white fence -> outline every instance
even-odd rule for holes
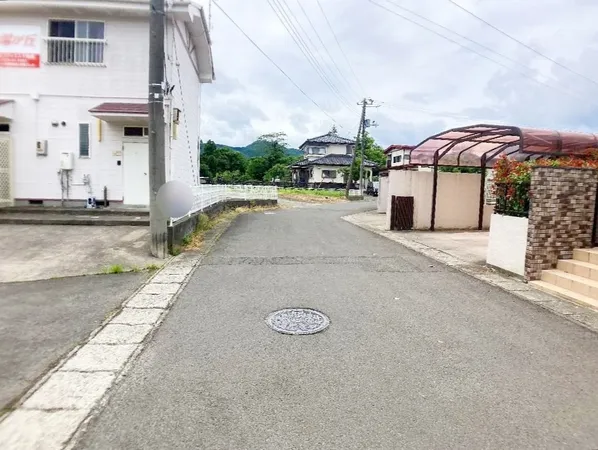
[[[278,200],[278,188],[274,186],[231,185],[210,185],[205,184],[193,186],[194,202],[193,206],[187,217],[214,204],[228,200]],[[175,218],[170,218],[170,224],[178,220],[185,216]]]

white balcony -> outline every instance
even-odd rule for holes
[[[45,39],[47,46],[46,64],[53,65],[97,66],[104,66],[104,51],[106,44],[105,40],[96,39],[47,37]]]

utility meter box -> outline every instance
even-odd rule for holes
[[[48,141],[46,140],[39,140],[37,141],[36,142],[36,154],[40,156],[46,156],[47,154],[47,149]]]
[[[74,154],[71,152],[61,152],[60,167],[61,170],[73,170],[74,162]]]

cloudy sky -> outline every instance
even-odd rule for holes
[[[298,146],[306,138],[326,133],[335,121],[340,135],[355,136],[361,112],[356,104],[364,96],[374,99],[381,107],[368,109],[368,116],[380,125],[369,130],[381,145],[417,143],[430,135],[451,127],[477,123],[497,123],[567,130],[596,131],[598,124],[598,33],[595,23],[598,16],[598,0],[454,0],[510,35],[572,70],[567,70],[492,29],[446,0],[319,0],[332,27],[332,32],[316,0],[215,0],[247,34],[320,108],[307,98],[267,59],[256,49],[216,6],[212,5],[212,33],[216,80],[213,85],[203,85],[202,138],[230,145],[246,145],[262,134],[275,131],[287,132],[291,146]],[[282,8],[291,19],[330,83],[325,83],[308,61],[272,9]],[[482,45],[478,45],[410,13],[400,7],[410,10]],[[392,13],[389,9],[450,38],[445,39]],[[466,50],[455,42],[476,51]]]

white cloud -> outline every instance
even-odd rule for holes
[[[374,5],[367,0],[320,0],[347,56],[365,89],[365,94],[384,104],[367,113],[381,125],[371,131],[383,146],[395,143],[414,144],[431,134],[453,126],[489,121],[544,128],[594,130],[598,124],[598,86],[559,67],[481,23],[446,0],[374,0],[416,21],[423,22],[392,5],[399,4],[526,65],[526,69],[429,24],[424,24],[514,69],[509,70],[470,52]],[[213,85],[204,88],[202,138],[232,145],[245,145],[261,134],[273,131],[286,131],[292,145],[299,145],[305,138],[324,133],[330,129],[332,121],[297,90],[228,20],[217,8],[213,7],[213,49],[217,79]],[[598,13],[598,2],[591,0],[525,0],[455,0],[460,4],[517,38],[575,71],[597,80],[598,40],[594,18]],[[355,135],[359,118],[357,102],[362,94],[340,52],[315,0],[300,0],[330,53],[339,64],[342,74],[351,83],[352,89],[337,80],[336,84],[350,102],[350,108],[345,108],[308,63],[265,0],[218,0],[219,4],[272,59],[340,125],[339,132],[347,136]],[[295,0],[285,1],[311,38],[330,72],[337,72]],[[516,73],[522,72],[553,87],[549,88]]]

